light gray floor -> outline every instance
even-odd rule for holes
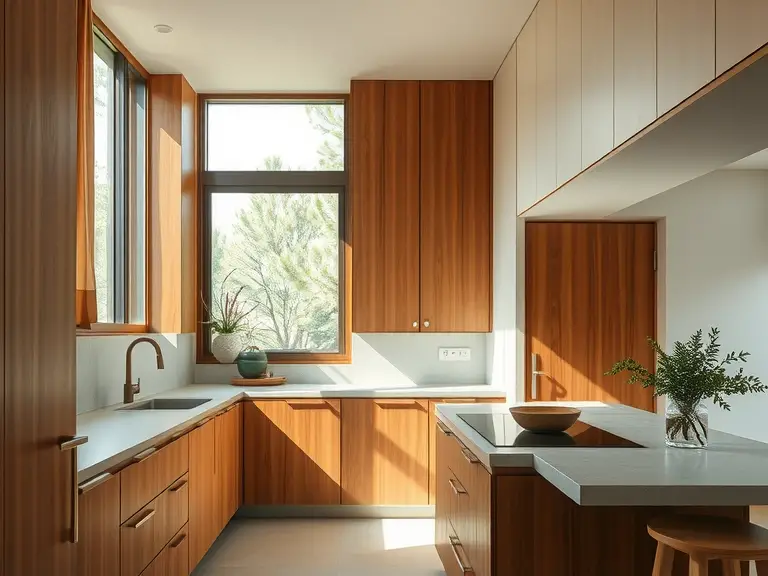
[[[384,520],[358,519],[234,519],[220,536],[193,574],[197,576],[393,576],[446,576],[434,547],[434,519],[388,519]]]

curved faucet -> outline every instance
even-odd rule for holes
[[[124,387],[124,403],[133,403],[135,395],[140,393],[140,379],[136,384],[132,383],[132,352],[134,347],[141,342],[145,342],[149,343],[156,349],[157,369],[164,369],[164,362],[162,352],[158,343],[153,339],[146,337],[141,337],[134,340],[129,346],[126,353],[126,377]]]

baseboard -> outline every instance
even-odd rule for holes
[[[418,506],[380,506],[360,505],[316,506],[287,506],[276,505],[272,506],[242,506],[235,516],[242,518],[434,518],[436,508],[432,505]]]

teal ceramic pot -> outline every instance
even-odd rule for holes
[[[267,356],[265,352],[255,347],[252,347],[241,352],[237,357],[236,362],[239,373],[243,378],[250,379],[261,377],[266,372],[268,364]]]

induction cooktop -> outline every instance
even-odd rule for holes
[[[492,414],[458,414],[459,418],[480,434],[495,447],[552,447],[563,448],[567,447],[582,448],[637,448],[642,446],[629,440],[583,422],[579,420],[564,432],[554,433],[536,433],[527,431],[520,427],[510,414],[496,413]]]

